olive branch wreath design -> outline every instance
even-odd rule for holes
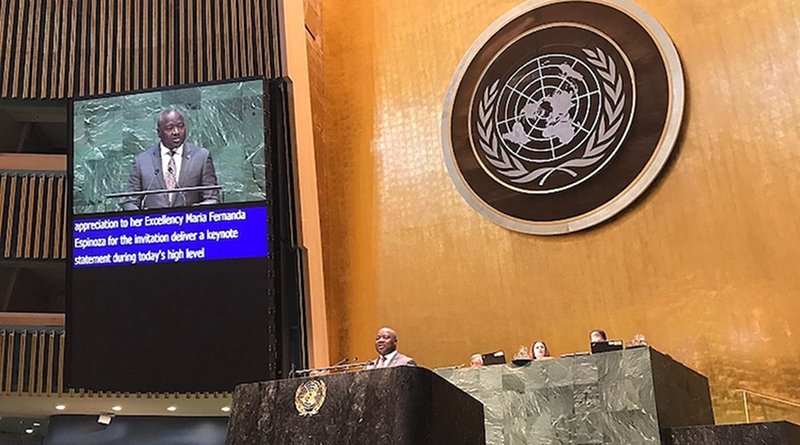
[[[529,183],[541,177],[538,185],[543,186],[553,173],[560,171],[577,178],[574,168],[587,167],[598,162],[612,143],[623,122],[623,110],[626,99],[623,89],[623,81],[612,58],[604,53],[600,48],[593,49],[583,49],[592,65],[596,67],[603,80],[603,88],[606,98],[603,109],[604,113],[600,120],[598,130],[591,135],[581,157],[568,160],[554,167],[545,167],[529,171],[522,162],[499,146],[496,133],[491,126],[497,98],[499,79],[484,90],[483,97],[479,104],[479,120],[478,131],[480,146],[487,159],[501,174],[517,184]]]

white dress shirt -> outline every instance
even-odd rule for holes
[[[384,355],[384,360],[382,364],[379,356],[378,361],[376,364],[376,368],[382,368],[387,367],[397,354],[398,352],[396,348],[395,350],[388,354]]]
[[[176,183],[177,185],[179,182],[179,178],[181,167],[184,144],[182,144],[174,150],[174,158],[176,169],[175,173]],[[170,149],[166,147],[162,142],[160,145],[161,150],[162,170],[162,174],[165,179],[168,171],[168,166],[170,158]]]

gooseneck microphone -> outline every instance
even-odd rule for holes
[[[346,356],[332,366],[333,367],[337,367],[342,365],[348,362],[350,357]]]
[[[151,187],[153,182],[157,177],[160,173],[160,169],[156,168],[145,191],[149,191]],[[140,210],[142,210],[146,208],[146,200],[150,195],[148,194],[146,195],[145,195],[140,206]]]

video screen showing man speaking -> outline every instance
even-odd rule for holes
[[[264,84],[261,79],[208,85],[178,87],[164,90],[78,100],[73,103],[73,146],[71,155],[73,169],[72,266],[78,268],[211,261],[267,257],[268,251],[265,110]],[[219,215],[241,215],[241,218],[225,219]]]
[[[149,208],[164,208],[202,204],[218,204],[220,201],[218,189],[211,188],[218,185],[213,159],[208,150],[186,141],[187,135],[187,128],[182,112],[173,107],[161,113],[157,125],[157,132],[160,141],[134,157],[133,167],[128,179],[127,192],[178,190],[172,192],[127,196],[122,206],[123,210],[137,210]]]
[[[73,103],[73,210],[75,215],[163,208],[175,208],[209,204],[265,201],[266,197],[265,164],[265,118],[264,85],[262,80],[253,80],[79,100]]]

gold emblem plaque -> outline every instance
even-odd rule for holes
[[[295,406],[300,416],[312,416],[318,413],[325,401],[327,388],[325,383],[320,380],[310,380],[304,382],[297,387],[295,398]]]

